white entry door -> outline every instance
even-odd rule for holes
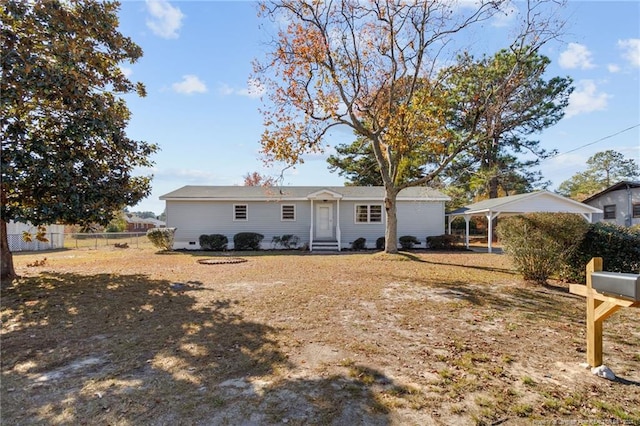
[[[316,230],[315,237],[320,239],[325,238],[333,238],[333,204],[317,204],[316,209]]]

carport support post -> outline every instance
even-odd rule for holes
[[[591,273],[602,271],[603,262],[601,257],[593,257],[586,267],[587,307],[586,317],[587,333],[587,361],[591,367],[596,367],[602,365],[603,361],[603,319],[596,319],[596,309],[604,302],[594,298]]]
[[[486,216],[488,221],[488,253],[492,253],[492,247],[493,227],[493,220],[497,217],[499,213],[493,213],[489,211]]]
[[[468,250],[469,248],[469,242],[470,222],[470,218],[468,215],[464,215],[465,223],[465,245]]]

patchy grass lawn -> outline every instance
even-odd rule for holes
[[[532,287],[513,272],[507,256],[471,253],[414,253],[409,255],[276,253],[268,252],[242,254],[246,263],[205,265],[196,261],[212,257],[211,253],[156,254],[151,248],[115,250],[73,250],[15,255],[16,269],[24,277],[1,291],[2,357],[1,419],[3,424],[108,424],[112,425],[169,424],[332,424],[336,425],[515,424],[555,424],[559,421],[594,424],[640,424],[640,333],[637,309],[623,309],[605,322],[605,362],[622,380],[612,382],[597,378],[579,364],[585,361],[585,300],[568,293],[565,284]]]

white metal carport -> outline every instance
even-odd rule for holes
[[[513,215],[538,212],[559,213],[570,213],[581,214],[587,221],[592,222],[592,213],[603,213],[600,209],[570,199],[548,191],[538,191],[534,192],[485,200],[477,203],[471,204],[446,214],[448,218],[448,233],[451,234],[451,223],[454,218],[460,216],[464,217],[466,223],[465,232],[465,242],[467,249],[469,245],[469,221],[472,216],[483,216],[487,218],[488,224],[488,252],[492,253],[492,246],[493,220],[502,215]]]

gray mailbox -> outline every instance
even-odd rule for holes
[[[636,301],[640,301],[640,275],[628,273],[602,272],[593,272],[591,275],[592,283],[592,287],[601,293],[617,296]]]

